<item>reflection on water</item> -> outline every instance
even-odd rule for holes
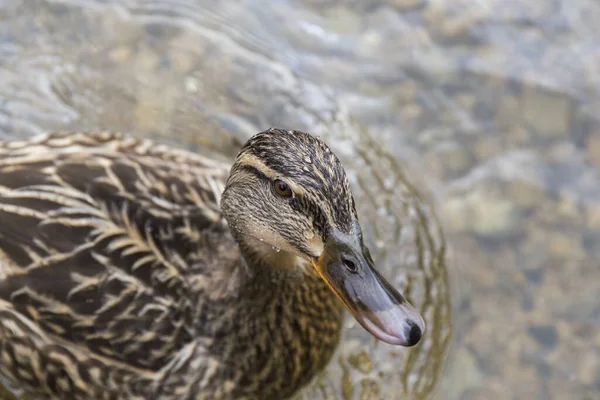
[[[270,126],[302,129],[321,135],[342,158],[351,177],[362,222],[379,268],[424,312],[428,329],[420,347],[400,350],[374,341],[349,318],[343,345],[329,369],[298,397],[305,399],[424,399],[435,393],[442,399],[595,399],[600,388],[600,354],[598,293],[600,278],[600,153],[598,21],[600,8],[593,0],[489,0],[370,0],[362,2],[300,0],[264,1],[141,0],[0,0],[0,137],[24,136],[51,130],[116,130],[130,132],[230,159],[245,138]],[[437,216],[419,192],[436,205]],[[449,283],[453,284],[451,325]]]

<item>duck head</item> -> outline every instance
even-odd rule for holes
[[[259,262],[271,268],[281,268],[298,265],[294,260],[298,257],[308,260],[312,267],[360,324],[376,338],[393,345],[412,346],[418,343],[425,329],[424,321],[419,313],[378,271],[364,241],[349,182],[341,162],[323,141],[307,133],[277,129],[270,129],[254,136],[243,146],[232,167],[221,202],[222,211],[247,260]]]

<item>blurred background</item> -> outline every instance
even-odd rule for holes
[[[305,130],[321,136],[339,154],[347,168],[373,255],[380,268],[424,312],[429,330],[419,346],[410,350],[377,343],[349,318],[341,348],[324,374],[298,395],[298,399],[600,399],[600,3],[593,0],[301,0],[0,0],[0,139],[16,138],[54,130],[118,130],[231,160],[244,139],[271,126]]]

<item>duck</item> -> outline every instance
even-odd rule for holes
[[[143,138],[116,132],[58,132],[0,142],[0,376],[10,387],[34,399],[107,400],[265,400],[290,398],[326,367],[340,340],[346,310],[372,336],[390,345],[410,347],[418,344],[426,327],[421,314],[377,270],[362,233],[349,180],[340,160],[322,139],[303,131],[271,128],[251,136],[231,163]]]

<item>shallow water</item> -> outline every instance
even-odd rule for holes
[[[301,129],[321,135],[343,159],[352,180],[359,211],[379,268],[423,310],[429,327],[421,346],[407,351],[375,342],[349,319],[344,341],[330,368],[299,396],[305,399],[532,399],[600,399],[600,269],[599,265],[600,233],[600,51],[599,6],[591,0],[487,0],[389,0],[373,1],[297,0],[265,1],[137,0],[0,0],[0,136],[10,138],[54,130],[120,130],[231,158],[242,140],[270,126]]]

